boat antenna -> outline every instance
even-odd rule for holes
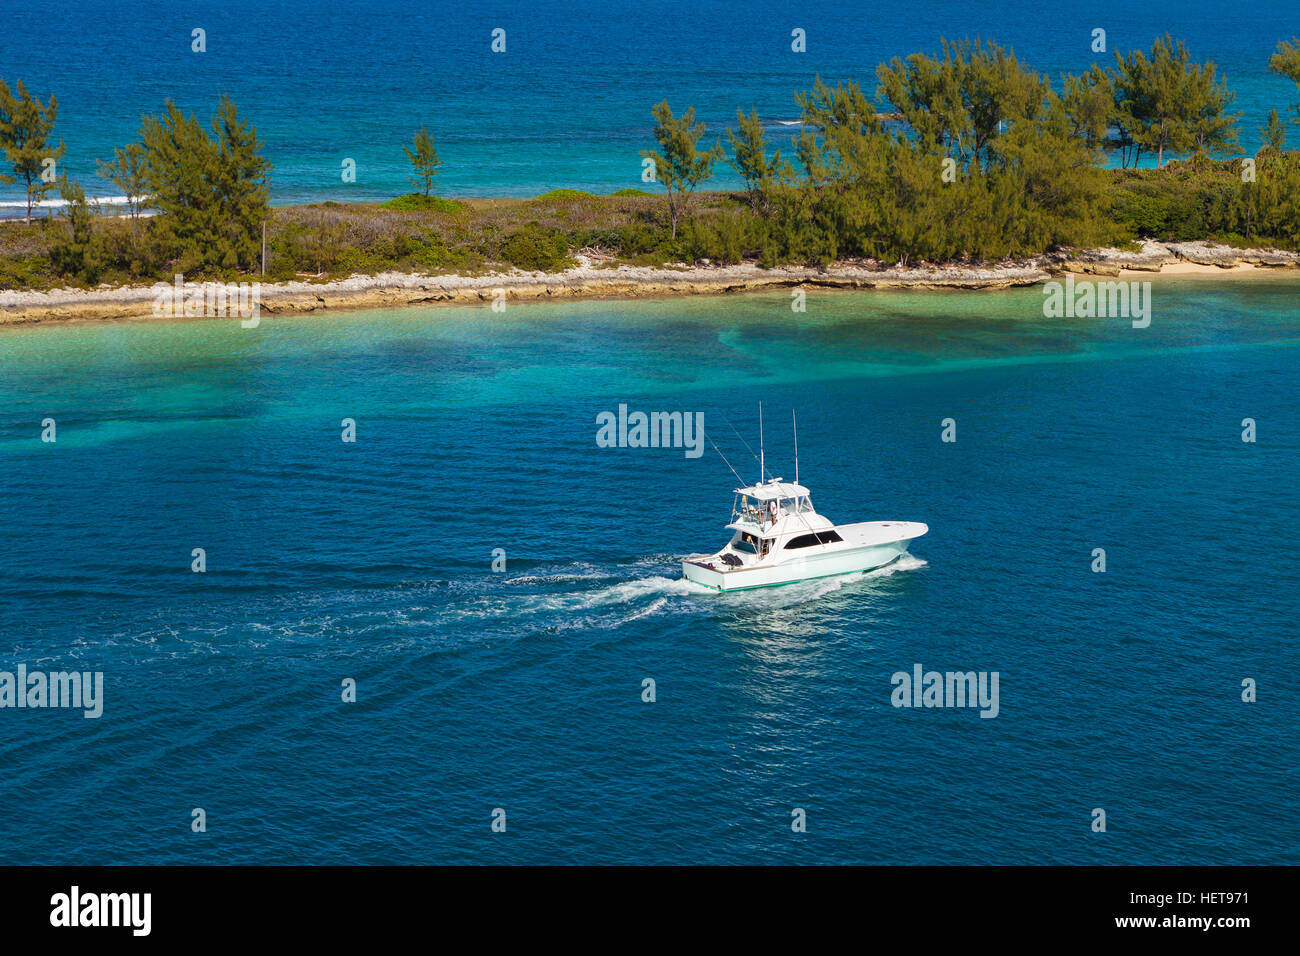
[[[762,405],[760,400],[759,405],[760,429],[760,479],[759,484],[761,485],[765,478],[764,450],[763,439],[763,426]]]
[[[797,418],[795,410],[792,407],[792,418],[794,438],[795,472],[795,483],[798,484],[799,480],[798,452],[797,431]]]

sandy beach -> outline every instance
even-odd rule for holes
[[[1066,273],[1136,279],[1201,276],[1246,278],[1300,269],[1300,253],[1275,250],[1250,250],[1206,243],[1146,243],[1137,251],[1104,249],[988,265],[946,265],[885,266],[869,261],[842,262],[825,269],[789,266],[765,269],[751,263],[727,266],[612,267],[580,253],[575,268],[555,273],[513,271],[473,276],[384,273],[324,282],[304,281],[260,284],[260,313],[268,317],[338,310],[477,303],[528,301],[568,298],[635,298],[720,294],[797,287],[825,289],[996,289],[1037,284]],[[13,326],[47,322],[158,320],[154,306],[160,286],[132,286],[119,288],[0,291],[0,325]]]

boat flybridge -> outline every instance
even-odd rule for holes
[[[736,490],[731,522],[725,526],[734,533],[729,543],[716,553],[686,556],[682,563],[684,578],[721,592],[791,583],[816,578],[872,570],[895,562],[906,552],[911,541],[929,532],[926,523],[903,521],[871,521],[837,526],[813,508],[808,487],[776,477]]]

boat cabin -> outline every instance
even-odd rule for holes
[[[734,532],[732,539],[715,558],[728,568],[752,566],[794,551],[816,546],[837,543],[842,540],[830,521],[814,510],[807,487],[778,478],[760,485],[736,489],[731,522],[726,527]]]
[[[732,520],[728,527],[740,529],[742,525],[762,531],[770,530],[788,516],[815,514],[807,488],[798,484],[786,482],[779,478],[759,485],[736,489]]]

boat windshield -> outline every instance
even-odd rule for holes
[[[735,510],[736,516],[758,522],[771,517],[772,513],[789,514],[799,514],[812,513],[814,509],[808,496],[802,496],[762,500],[746,496],[739,496]]]

